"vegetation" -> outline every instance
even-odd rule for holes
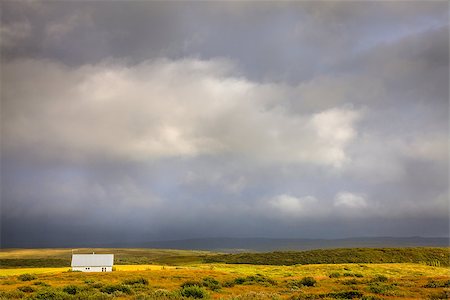
[[[351,263],[417,263],[426,264],[432,266],[450,266],[450,248],[381,248],[377,249],[371,248],[351,248],[347,249],[328,249],[293,252],[248,253],[213,255],[205,257],[204,261],[210,263],[246,264],[267,265],[284,265],[307,264],[328,264]]]
[[[136,249],[138,248],[122,249],[91,248],[87,249],[79,249],[74,253],[90,253],[94,252],[99,254],[104,253],[111,253],[115,255],[115,265],[137,265],[150,264],[181,265],[186,264],[199,263],[205,258],[210,255],[215,255],[216,253],[205,251],[177,250],[155,249]],[[7,249],[0,252],[0,268],[9,268],[44,267],[48,268],[63,267],[69,267],[71,262],[72,249]]]
[[[18,276],[18,279],[22,281],[30,281],[36,279],[36,276],[32,274],[24,273],[26,274],[22,274]]]
[[[392,299],[448,299],[450,295],[450,276],[447,268],[424,263],[366,263],[286,265],[260,265],[209,263],[184,263],[176,266],[160,265],[119,265],[116,272],[98,273],[68,272],[69,268],[34,268],[0,269],[0,299],[19,299],[98,300],[116,299],[151,300],[155,299],[172,300],[206,299],[229,300],[256,300],[345,299],[360,299],[369,300]]]
[[[208,294],[205,289],[201,287],[196,285],[191,285],[193,286],[187,286],[183,287],[180,293],[181,293],[181,296],[198,299],[203,298],[208,298],[209,295]]]
[[[128,279],[123,281],[123,284],[128,285],[133,285],[137,284],[148,285],[149,283],[147,279],[142,277],[138,277],[140,278],[136,278]]]

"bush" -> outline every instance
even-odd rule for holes
[[[181,295],[185,297],[189,297],[199,299],[208,297],[208,294],[202,287],[195,285],[191,286],[188,286],[184,287],[181,291]]]
[[[20,291],[27,293],[31,293],[35,291],[31,286],[23,286],[16,288]]]
[[[330,274],[329,277],[330,278],[338,278],[342,275],[338,272],[334,272]]]
[[[11,291],[7,291],[9,292],[4,291],[0,291],[0,299],[23,299],[21,298],[25,297],[25,293],[19,290],[13,290]]]
[[[341,282],[342,284],[347,285],[351,285],[358,284],[359,282],[358,280],[354,279],[348,279],[350,280],[345,280]]]
[[[368,286],[368,290],[373,293],[375,294],[379,294],[389,296],[394,296],[395,294],[396,287],[392,285],[379,283],[372,283]]]
[[[431,279],[431,280],[427,281],[429,282],[422,287],[429,288],[437,288],[446,287],[450,287],[450,280],[442,282],[439,282]]]
[[[202,286],[202,283],[198,281],[187,281],[183,283],[182,282],[181,287],[182,289],[186,287],[197,286]]]
[[[353,290],[355,291],[344,291],[340,292],[332,293],[327,294],[328,297],[338,299],[356,299],[354,298],[361,299],[359,298],[363,297],[363,293]]]
[[[149,283],[150,282],[146,279],[142,277],[138,277],[140,278],[136,278],[125,280],[124,279],[123,284],[130,285],[140,284],[144,285],[148,285]]]
[[[323,299],[324,297],[324,296],[317,294],[298,294],[300,295],[295,295],[290,297],[289,300],[306,300],[319,299]]]
[[[126,285],[121,284],[119,285],[109,285],[105,286],[102,288],[101,289],[102,292],[110,294],[113,294],[118,291],[123,293],[126,294],[131,294],[131,289]]]
[[[51,286],[45,282],[39,281],[37,281],[32,284],[34,285],[36,285],[48,287]]]
[[[204,279],[203,277],[202,285],[207,288],[213,291],[217,291],[221,289],[221,285],[220,284],[217,280],[212,277],[205,277]]]
[[[99,292],[100,291],[80,291],[82,292],[78,292],[75,296],[70,296],[69,300],[70,299],[83,300],[107,300],[111,298],[111,296],[107,294]]]
[[[27,273],[23,274],[22,274],[18,276],[18,279],[22,281],[29,281],[33,280],[37,278],[34,274],[30,274]]]
[[[63,288],[63,292],[67,293],[68,294],[73,295],[77,294],[78,290],[79,292],[79,287],[74,285],[68,285]]]
[[[99,288],[103,287],[103,283],[99,282],[96,282],[90,285],[90,286],[94,288]]]
[[[300,284],[304,285],[302,286],[307,286],[309,287],[316,286],[314,285],[318,282],[312,277],[305,277],[300,280]]]
[[[33,299],[44,300],[63,300],[68,298],[68,295],[59,291],[58,291],[51,289],[44,289],[46,290],[41,290],[37,292],[37,293]]]
[[[235,280],[228,280],[222,283],[223,288],[224,287],[231,287],[235,286]]]
[[[227,298],[227,299],[232,300],[279,300],[281,299],[278,294],[269,293],[261,292],[256,292],[252,291],[254,292],[250,292],[236,296],[231,298]]]
[[[388,278],[386,276],[382,275],[376,275],[373,279],[372,281],[375,282],[384,282],[388,281]]]
[[[429,298],[430,299],[434,300],[443,299],[450,299],[450,291],[445,291],[444,289],[444,291],[430,295]]]
[[[257,275],[253,275],[245,277],[239,277],[234,279],[234,284],[246,284],[250,285],[255,284],[260,284],[265,286],[272,285],[276,285],[276,281],[272,279],[260,274],[255,274]]]
[[[187,298],[183,298],[180,294],[179,291],[173,291],[173,292],[163,289],[159,289],[152,292],[139,294],[134,297],[134,300],[178,300],[185,299]]]

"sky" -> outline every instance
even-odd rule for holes
[[[449,6],[448,1],[384,1],[360,2],[313,1],[249,2],[1,1],[1,247],[66,246],[107,244],[210,237],[333,238],[383,236],[449,236]]]

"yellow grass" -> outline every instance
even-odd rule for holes
[[[29,273],[32,274],[54,273],[61,273],[69,270],[69,267],[65,267],[61,268],[27,268],[7,269],[0,269],[0,276],[11,276]]]
[[[141,277],[145,278],[150,282],[145,290],[136,290],[134,295],[122,295],[122,299],[134,299],[135,295],[141,293],[150,293],[158,289],[164,289],[170,291],[178,291],[183,283],[187,281],[194,281],[201,282],[204,277],[213,277],[222,284],[240,277],[261,274],[276,281],[276,285],[258,284],[245,284],[228,287],[224,286],[218,291],[208,291],[213,299],[229,299],[237,295],[243,295],[254,292],[261,293],[256,299],[264,298],[260,295],[276,294],[282,299],[287,299],[291,296],[299,293],[317,295],[342,291],[357,290],[367,295],[376,296],[380,299],[424,299],[437,292],[445,292],[449,288],[424,288],[429,280],[443,282],[450,280],[449,269],[441,267],[434,267],[418,264],[406,263],[404,264],[333,264],[311,265],[281,266],[257,265],[205,264],[195,264],[178,266],[148,265],[116,265],[116,271],[108,273],[95,273],[67,272],[70,267],[60,268],[30,268],[4,269],[0,270],[0,291],[11,292],[26,285],[32,286],[36,290],[46,289],[32,283],[36,282],[44,282],[53,288],[59,290],[68,285],[87,286],[87,282],[97,282],[104,285],[113,284],[120,284],[126,280]],[[368,289],[371,281],[377,275],[383,275],[388,277],[388,282],[382,284],[393,285],[395,294],[391,295],[375,294]],[[314,287],[304,287],[294,290],[288,283],[307,276],[315,277],[318,284]],[[363,277],[352,277],[328,278],[332,272],[359,274]],[[25,273],[36,274],[37,278],[31,281],[22,281],[16,276]],[[350,286],[344,283],[352,278],[356,283]]]

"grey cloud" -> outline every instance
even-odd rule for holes
[[[107,63],[94,66],[83,66],[74,70],[57,64],[30,60],[5,64],[3,101],[6,112],[4,123],[4,149],[11,152],[40,144],[38,156],[65,156],[69,159],[88,159],[97,156],[134,160],[158,159],[165,157],[212,155],[219,153],[233,153],[269,162],[305,162],[341,167],[346,161],[345,147],[354,139],[356,121],[361,117],[359,111],[349,108],[331,107],[313,114],[289,114],[284,112],[283,97],[289,93],[290,86],[272,84],[266,85],[256,83],[234,75],[227,70],[231,68],[226,61],[205,61],[187,59],[179,61],[166,61],[146,62],[133,67]],[[177,82],[177,89],[172,88],[173,82]]]
[[[272,80],[296,82],[309,79],[322,70],[328,70],[346,58],[362,43],[369,47],[384,42],[383,38],[390,34],[390,40],[439,26],[446,26],[448,19],[445,2],[421,3],[417,2],[373,3],[286,2],[282,4],[269,2],[257,4],[220,2],[210,3],[200,3],[124,2],[105,3],[101,2],[44,2],[37,6],[20,1],[7,1],[2,3],[4,11],[2,22],[7,25],[18,20],[24,20],[32,24],[33,34],[14,49],[7,49],[2,53],[8,58],[26,56],[57,59],[68,64],[81,64],[95,62],[104,57],[126,58],[135,62],[163,56],[175,59],[185,56],[197,55],[203,59],[219,57],[231,57],[239,63],[248,77],[259,80]],[[69,22],[71,30],[65,30],[64,38],[49,39],[49,27],[68,28]]]
[[[448,141],[448,91],[449,73],[448,2],[303,2],[257,3],[217,2],[213,3],[147,2],[52,2],[2,1],[1,122],[1,234],[2,246],[67,245],[215,236],[330,237],[384,235],[448,236]]]

